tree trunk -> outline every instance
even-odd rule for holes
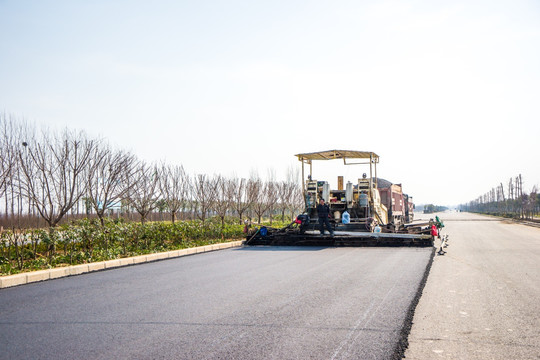
[[[239,224],[242,225],[243,221],[242,217],[243,213],[244,212],[238,211],[239,219]]]

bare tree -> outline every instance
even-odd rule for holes
[[[293,195],[294,188],[294,184],[287,181],[283,181],[278,184],[278,191],[279,195],[278,206],[281,212],[281,221],[284,222],[285,220],[285,214],[288,208],[289,208],[289,204]]]
[[[141,223],[144,224],[149,213],[157,207],[159,203],[159,188],[158,186],[160,173],[156,165],[149,165],[141,161],[134,171],[132,179],[128,185],[127,198],[130,204],[140,216]]]
[[[207,175],[199,174],[194,177],[193,184],[193,199],[196,210],[197,216],[200,220],[205,221],[208,213],[212,208],[215,199],[216,193],[216,178],[211,179]]]
[[[13,141],[11,136],[12,132],[11,128],[12,122],[8,120],[5,114],[0,114],[0,129],[1,133],[0,140],[0,150],[2,155],[0,157],[0,197],[4,196],[7,191],[7,184],[11,176],[13,166],[15,157],[13,155],[13,148],[12,143]]]
[[[22,175],[19,164],[19,152],[24,152],[25,147],[32,134],[30,127],[26,121],[20,121],[10,116],[8,117],[5,113],[0,115],[0,147],[1,151],[0,162],[0,197],[4,197],[5,202],[4,209],[7,215],[10,209],[12,218],[16,215],[20,219],[24,206],[24,202],[29,203],[20,190],[21,186],[20,180]]]
[[[514,189],[513,178],[511,178],[509,179],[508,190],[508,198],[512,200],[514,200]]]
[[[537,197],[538,189],[536,185],[532,187],[531,192],[527,195],[523,194],[524,200],[524,206],[525,208],[526,218],[532,219],[534,217],[536,202],[537,204]]]
[[[266,210],[270,219],[270,226],[273,222],[273,216],[274,210],[279,198],[279,184],[272,179],[274,178],[270,178],[265,184],[264,188],[264,192],[263,201],[265,202]]]
[[[520,213],[520,217],[523,218],[525,217],[525,206],[527,201],[526,197],[526,193],[524,197],[523,190],[523,182],[521,174],[519,174],[516,178],[517,197],[519,200]]]
[[[87,138],[83,132],[76,133],[66,130],[62,133],[51,137],[48,133],[44,132],[41,142],[28,143],[26,156],[20,150],[19,159],[23,173],[21,184],[21,189],[32,202],[40,215],[46,221],[50,228],[55,227],[74,205],[86,193],[83,176],[92,154],[98,142]]]
[[[290,213],[291,220],[294,219],[298,212],[301,211],[304,205],[304,200],[299,181],[300,175],[298,169],[293,167],[288,167],[286,175],[286,180],[280,184],[280,206],[282,213],[282,221],[284,221],[285,216],[285,212],[288,210]]]
[[[249,209],[252,204],[254,200],[252,196],[252,192],[249,191],[250,182],[243,178],[234,178],[230,180],[232,184],[230,191],[234,191],[233,198],[233,206],[239,217],[240,224],[242,224],[243,218],[243,214]]]
[[[537,215],[540,209],[540,196],[538,186],[535,185],[531,191],[531,200],[533,203],[533,218]]]
[[[223,229],[225,225],[225,217],[230,210],[232,206],[234,198],[234,191],[232,191],[235,184],[235,182],[218,175],[214,177],[213,181],[216,186],[215,197],[213,203],[212,208],[220,218],[221,222],[222,228]]]
[[[128,180],[133,174],[136,168],[136,158],[133,154],[120,151],[114,151],[106,145],[95,148],[90,160],[86,176],[87,182],[87,190],[88,194],[87,199],[95,211],[103,227],[104,224],[104,217],[108,210],[119,206],[122,200],[127,196],[128,188]]]
[[[182,206],[185,206],[185,202],[188,197],[190,186],[190,178],[186,173],[183,166],[175,166],[162,164],[159,188],[163,199],[170,214],[172,223],[175,223],[178,212]]]
[[[304,210],[305,205],[304,196],[301,186],[297,183],[294,183],[290,186],[292,186],[292,195],[288,204],[291,216],[291,220],[294,219],[295,215],[300,212]]]
[[[256,175],[252,175],[248,184],[248,189],[249,195],[253,200],[251,208],[257,217],[258,223],[260,225],[262,217],[265,212],[266,212],[267,208],[267,204],[264,199],[265,191],[265,185],[261,179]]]

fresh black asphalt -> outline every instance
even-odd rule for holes
[[[376,248],[246,247],[214,252],[92,273],[0,290],[0,359],[390,359],[396,356],[414,303],[432,257],[432,248]]]

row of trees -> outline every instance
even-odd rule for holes
[[[168,213],[173,223],[180,214],[198,218],[204,222],[210,216],[219,216],[223,226],[226,216],[236,216],[241,223],[245,217],[256,218],[260,224],[261,217],[280,214],[283,221],[287,215],[293,215],[304,206],[297,172],[290,170],[285,181],[277,181],[271,172],[265,181],[254,172],[249,179],[218,175],[188,174],[182,166],[163,163],[149,163],[140,160],[132,153],[115,149],[106,140],[89,138],[84,132],[65,130],[57,133],[46,129],[38,132],[35,126],[5,114],[0,114],[0,148],[2,153],[0,167],[0,207],[3,219],[19,221],[24,218],[41,217],[49,227],[56,227],[68,214],[97,216],[103,225],[105,217],[113,211],[122,217],[136,212],[143,224],[152,212]]]
[[[533,186],[529,193],[523,192],[523,179],[520,173],[517,177],[510,178],[506,186],[501,182],[500,184],[476,199],[467,204],[461,205],[462,209],[468,211],[501,215],[515,217],[532,219],[540,213],[540,197],[537,186]]]
[[[423,212],[427,214],[430,214],[436,212],[440,212],[448,210],[448,207],[444,206],[437,205],[431,204],[425,204],[427,205],[423,205]]]

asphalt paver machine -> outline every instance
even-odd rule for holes
[[[379,156],[373,152],[344,150],[330,150],[326,151],[299,154],[295,155],[302,164],[302,191],[304,196],[305,210],[290,224],[283,228],[260,227],[252,229],[247,233],[246,245],[331,245],[338,246],[342,245],[353,246],[433,246],[433,240],[428,227],[416,226],[409,224],[401,224],[397,226],[389,221],[388,208],[381,201],[381,197],[377,185],[377,165],[379,161]],[[344,183],[342,175],[337,177],[337,189],[332,189],[328,181],[313,178],[313,161],[342,160],[345,166],[351,165],[367,167],[366,171],[358,173],[357,181]],[[329,206],[334,235],[321,235],[319,230],[317,208],[320,199],[324,199]]]

